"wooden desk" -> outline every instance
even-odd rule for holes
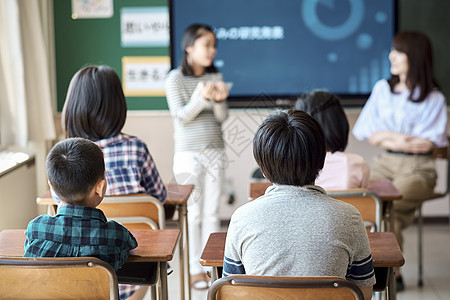
[[[167,262],[172,260],[176,244],[180,235],[180,231],[177,229],[165,230],[149,230],[137,229],[131,231],[135,237],[138,243],[138,247],[130,251],[130,254],[125,264],[129,263],[150,262],[156,262],[160,263],[160,275],[162,294],[162,299],[168,299],[167,276]],[[22,228],[18,230],[3,230],[0,234],[0,256],[21,257],[24,255],[24,245],[26,237]]]
[[[178,220],[176,220],[177,226],[180,231],[179,253],[180,257],[180,284],[181,300],[185,299],[185,297],[190,300],[191,299],[190,286],[189,263],[189,247],[188,249],[189,242],[187,216],[187,201],[194,187],[193,185],[166,184],[167,195],[166,204],[176,205],[178,213]],[[48,205],[47,213],[53,216],[56,212],[57,204],[52,200],[50,190],[43,195],[37,198],[36,201],[38,205]]]
[[[383,216],[385,223],[385,231],[392,231],[394,222],[393,216],[392,212],[393,200],[398,200],[402,198],[402,195],[395,187],[390,180],[385,179],[381,180],[370,180],[366,189],[376,194],[383,203]],[[264,194],[266,189],[273,184],[265,180],[260,182],[250,182],[249,200],[254,199]],[[359,188],[354,190],[360,190]]]
[[[404,265],[404,258],[397,242],[395,236],[392,232],[378,232],[376,233],[368,233],[369,239],[376,276],[379,274],[383,274],[387,282],[384,282],[386,288],[387,283],[387,290],[389,299],[395,299],[395,293],[394,267],[400,267]],[[200,259],[200,265],[213,267],[212,279],[215,280],[219,277],[218,267],[222,269],[226,236],[227,232],[211,233]]]

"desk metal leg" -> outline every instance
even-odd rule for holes
[[[392,232],[394,229],[394,217],[392,207],[393,209],[393,201],[387,201],[386,204],[384,215],[385,227],[384,231],[388,232]]]
[[[180,257],[180,263],[179,261],[180,269],[180,288],[181,300],[185,300],[185,296],[189,300],[191,299],[189,263],[189,242],[188,233],[187,210],[187,204],[182,205],[178,205],[178,211],[179,217],[178,224],[180,231],[179,249]],[[187,295],[185,294],[187,290]]]
[[[178,211],[178,228],[180,231],[180,237],[178,245],[179,245],[179,256],[180,278],[180,295],[181,295],[180,299],[183,300],[185,299],[185,275],[184,264],[185,266],[184,259],[184,246],[183,248],[184,243],[183,238],[184,240],[184,229],[183,231],[184,221],[183,210],[182,205],[177,205]]]
[[[160,268],[160,272],[161,290],[161,299],[164,300],[168,300],[168,295],[167,276],[167,263],[165,262],[161,262]]]
[[[394,268],[389,268],[389,269],[387,293],[387,299],[392,300],[396,300],[396,285],[394,273]]]
[[[191,287],[190,289],[191,284],[190,277],[190,270],[189,249],[189,233],[188,229],[187,208],[187,203],[183,205],[182,206],[182,212],[184,224],[184,234],[185,238],[184,245],[183,244],[184,248],[185,274],[186,278],[185,283],[185,290],[187,290],[188,291],[187,296],[187,300],[191,300]]]
[[[151,299],[157,299],[157,291],[156,293],[157,288],[157,284],[154,285],[150,287],[150,291]]]
[[[218,267],[213,267],[211,277],[211,281],[212,283],[218,279]]]

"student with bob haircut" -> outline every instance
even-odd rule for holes
[[[436,147],[444,147],[448,146],[447,131],[447,108],[445,98],[434,79],[432,71],[432,49],[430,40],[424,33],[413,31],[402,31],[395,35],[389,57],[391,64],[391,79],[380,79],[375,85],[369,98],[359,116],[352,131],[357,140],[368,140],[371,145],[386,149],[383,153],[373,159],[371,174],[371,179],[389,179],[403,196],[401,200],[397,200],[393,202],[394,219],[394,231],[399,244],[403,249],[403,240],[402,231],[414,221],[416,208],[433,194],[437,176],[432,151]],[[397,283],[398,290],[402,290],[404,286],[402,279],[398,276]]]
[[[128,257],[129,251],[137,247],[137,243],[134,237],[125,227],[114,221],[108,221],[102,211],[96,208],[101,202],[104,196],[107,185],[105,177],[105,167],[102,150],[94,143],[82,138],[69,138],[58,143],[50,150],[46,162],[46,167],[49,184],[52,190],[61,200],[62,205],[55,216],[45,215],[38,216],[30,222],[26,231],[25,252],[24,257],[95,257],[109,263],[116,271],[122,266]]]
[[[325,137],[319,123],[303,111],[277,111],[266,118],[259,127],[253,139],[253,154],[264,175],[274,184],[267,189],[264,195],[240,207],[233,213],[227,233],[223,271],[224,276],[239,274],[270,276],[339,276],[353,282],[360,287],[367,300],[372,298],[372,286],[375,282],[373,265],[367,233],[358,210],[345,202],[329,197],[321,187],[313,184],[324,163],[326,151]]]
[[[163,204],[166,199],[167,192],[151,155],[145,143],[137,137],[122,133],[122,129],[125,123],[127,112],[126,102],[119,77],[113,69],[107,66],[93,66],[85,67],[78,71],[71,80],[62,114],[62,126],[66,137],[82,137],[95,142],[103,150],[106,168],[106,177],[108,184],[105,196],[145,193],[159,199]],[[124,288],[128,285],[119,285],[120,295],[132,295],[134,288]],[[166,216],[170,218],[174,211],[174,206],[165,206]],[[141,292],[148,287],[144,287]]]
[[[337,96],[326,91],[321,90],[317,90],[300,96],[295,105],[296,109],[304,111],[309,114],[320,124],[325,136],[327,152],[323,169],[316,180],[316,184],[327,190],[337,190],[355,188],[363,188],[368,186],[370,171],[369,166],[361,156],[353,153],[345,152],[348,143],[349,125],[346,115]]]
[[[104,153],[106,168],[106,176],[108,183],[107,196],[138,193],[146,193],[157,198],[162,202],[165,201],[167,193],[154,162],[145,143],[138,138],[121,132],[126,120],[127,108],[120,80],[115,71],[107,66],[88,66],[78,71],[71,80],[62,114],[62,126],[66,137],[82,137],[93,141],[101,147]]]

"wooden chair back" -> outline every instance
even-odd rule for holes
[[[382,217],[382,202],[376,194],[366,189],[349,189],[347,190],[339,190],[327,191],[327,194],[331,197],[348,203],[356,207],[360,213],[363,220],[369,231],[381,231]],[[252,200],[264,194],[265,190],[273,184],[269,182],[252,182],[250,185],[250,195],[249,199]]]
[[[131,194],[129,195],[111,196],[105,197],[97,208],[101,209],[107,218],[121,223],[129,229],[165,229],[165,215],[163,206],[159,200],[146,194]]]
[[[255,199],[263,195],[268,187],[272,185],[272,183],[267,181],[260,181],[258,182],[252,182],[250,183],[249,198],[250,201]]]
[[[114,299],[118,299],[118,284],[116,274],[114,270],[109,264],[98,259],[90,257],[70,258],[44,258],[0,257],[0,298],[5,299]]]
[[[363,293],[359,287],[350,282],[338,277],[277,277],[261,276],[235,275],[217,280],[213,283],[208,292],[208,300],[224,300],[231,299],[235,300],[242,299],[271,299],[276,300],[299,299],[343,299],[364,299]]]

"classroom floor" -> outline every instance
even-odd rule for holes
[[[450,299],[450,228],[448,224],[424,224],[424,285],[421,289],[417,285],[417,235],[416,226],[412,226],[405,231],[405,250],[404,255],[406,263],[402,270],[403,278],[406,286],[405,290],[397,294],[397,300],[437,300]],[[179,276],[177,272],[178,260],[178,253],[175,253],[175,257],[171,264],[174,271],[169,277],[168,281],[169,291],[169,300],[175,300],[180,299],[179,292]],[[202,291],[192,290],[192,300],[206,300],[207,290]],[[150,300],[150,296],[147,294],[144,300]]]

